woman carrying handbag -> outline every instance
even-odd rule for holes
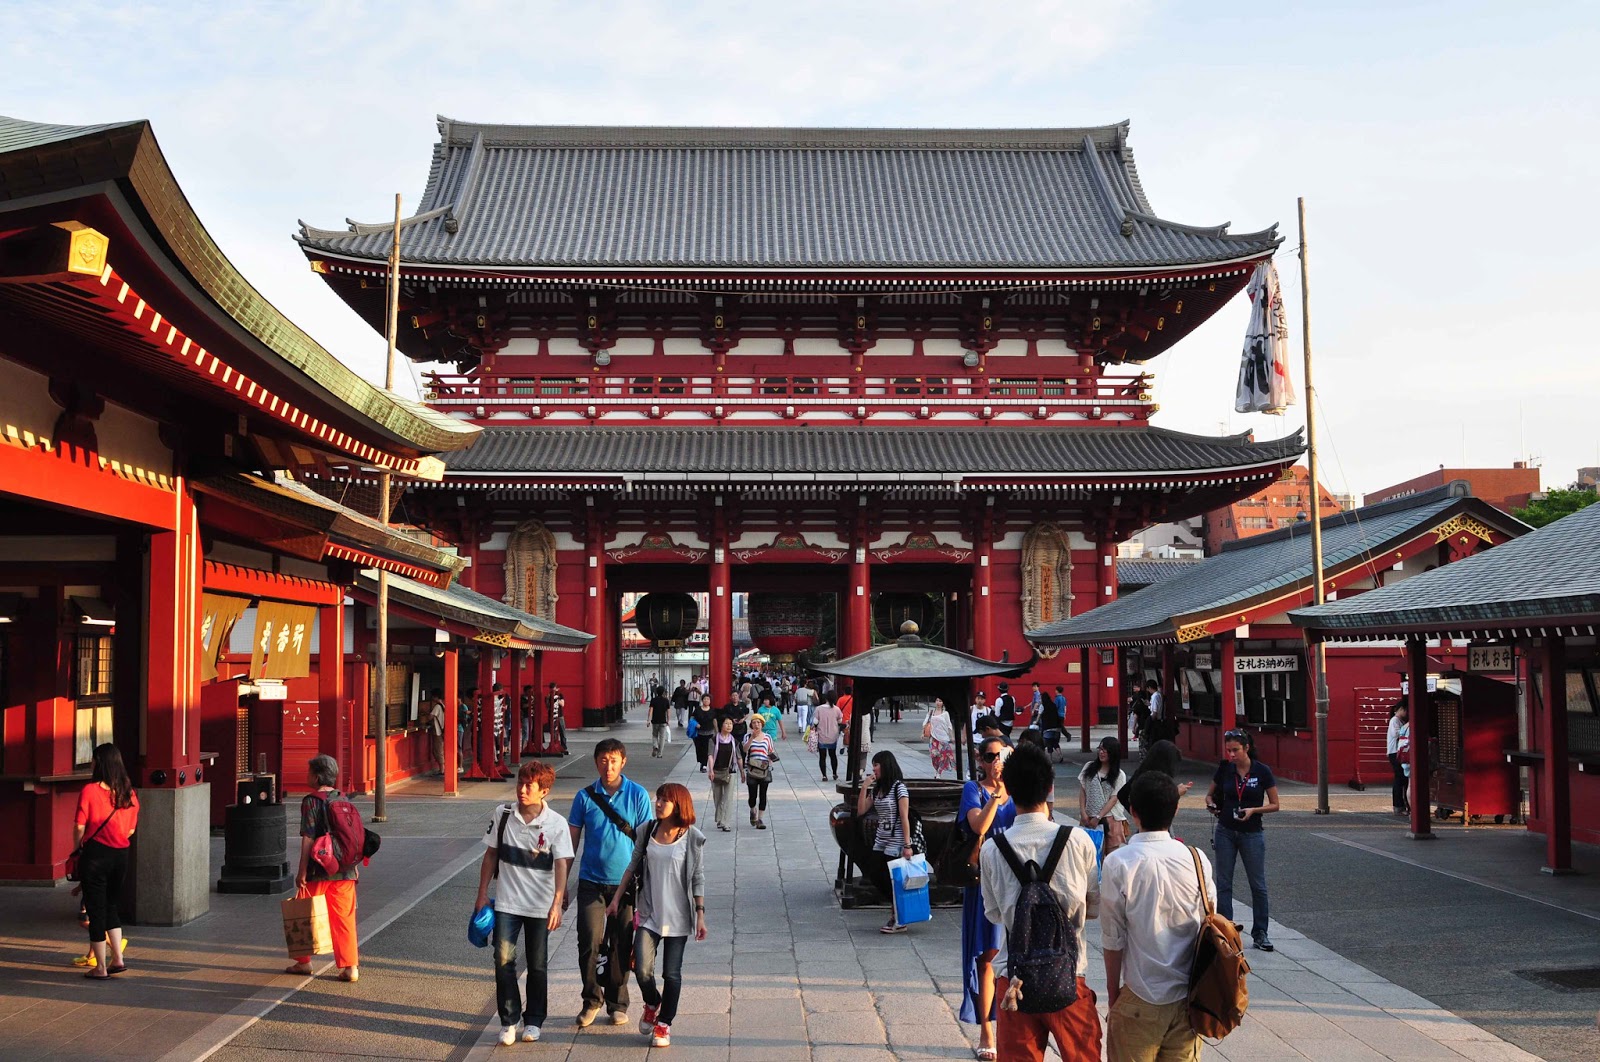
[[[978,853],[984,840],[993,833],[1008,828],[1015,820],[1016,810],[1001,779],[1001,771],[1011,750],[1002,738],[993,735],[981,743],[977,758],[979,777],[964,784],[957,824],[966,858],[967,884],[963,890],[962,945],[963,998],[959,1014],[960,1022],[980,1025],[980,1040],[974,1056],[982,1062],[993,1062],[996,1058],[995,1022],[998,1017],[992,963],[1000,945],[1002,928],[986,919],[978,876]]]
[[[118,748],[108,742],[94,748],[92,781],[81,791],[75,818],[75,867],[69,867],[69,876],[80,880],[94,966],[83,975],[89,980],[103,980],[126,971],[119,911],[121,890],[127,872],[129,847],[138,822],[139,804]]]

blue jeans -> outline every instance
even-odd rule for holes
[[[495,977],[499,1016],[503,1027],[512,1026],[520,1020],[527,1026],[541,1027],[547,1016],[548,973],[548,916],[532,917],[496,911],[494,937]],[[518,933],[523,930],[526,955],[526,999],[518,991],[516,963]]]
[[[1233,883],[1236,854],[1242,858],[1251,892],[1253,918],[1251,937],[1258,940],[1268,936],[1269,911],[1266,878],[1266,851],[1264,831],[1236,831],[1218,824],[1214,829],[1214,864],[1218,914],[1233,920]]]
[[[657,1007],[656,1023],[670,1026],[675,1017],[682,988],[682,964],[688,936],[675,936],[661,937],[642,926],[635,935],[635,969],[641,996],[646,1007]],[[664,990],[658,992],[654,971],[658,947],[663,951],[663,974]]]

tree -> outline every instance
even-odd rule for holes
[[[1535,528],[1542,527],[1572,513],[1576,512],[1600,500],[1600,494],[1593,489],[1573,486],[1565,489],[1557,489],[1546,492],[1543,498],[1534,499],[1527,507],[1514,511],[1512,515]]]

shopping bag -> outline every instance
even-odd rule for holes
[[[817,732],[815,726],[811,726],[806,729],[804,738],[806,747],[809,752],[813,754],[817,753],[819,748],[819,742]]]
[[[1104,828],[1095,828],[1079,827],[1095,845],[1098,861],[1103,861],[1104,851]]]
[[[299,895],[283,900],[281,904],[287,952],[291,958],[301,958],[306,956],[331,952],[333,948],[326,897],[322,895]]]
[[[931,920],[931,901],[929,883],[930,870],[924,857],[918,855],[908,859],[897,859],[889,862],[892,898],[896,924],[907,925]]]

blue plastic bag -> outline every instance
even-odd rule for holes
[[[1080,827],[1094,844],[1097,852],[1097,862],[1103,863],[1104,853],[1104,828],[1096,828]]]
[[[495,920],[494,900],[492,898],[469,919],[467,937],[472,945],[479,948],[487,947],[492,936]]]
[[[692,715],[687,724],[686,731],[686,736],[691,740],[697,737],[699,728],[698,722]]]

